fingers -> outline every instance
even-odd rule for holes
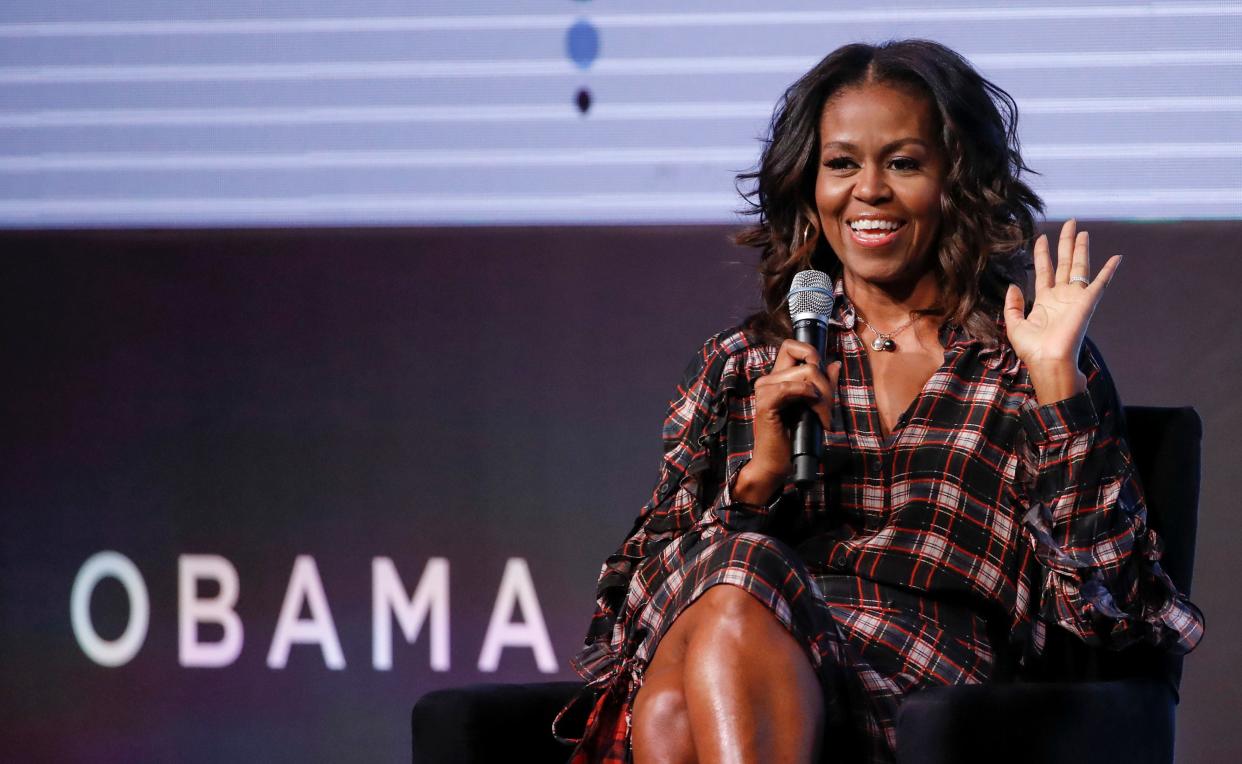
[[[1061,231],[1057,249],[1057,257],[1054,284],[1058,285],[1068,283],[1073,257],[1074,244],[1076,236],[1076,221],[1073,217],[1064,223]]]
[[[1103,291],[1111,280],[1119,267],[1123,258],[1123,255],[1113,255],[1105,264],[1088,287],[1087,290],[1092,299],[1092,305],[1096,304],[1101,297]]]
[[[1062,227],[1058,247],[1055,275],[1051,284],[1040,280],[1041,270],[1046,273],[1047,262],[1040,263],[1040,249],[1037,242],[1035,255],[1037,284],[1052,286],[1073,284],[1085,287],[1090,283],[1091,274],[1089,246],[1089,234],[1085,231],[1077,231],[1077,220],[1071,217]],[[1042,254],[1047,257],[1046,244]]]
[[[812,402],[822,399],[830,401],[834,393],[828,377],[816,366],[809,364],[803,364],[785,370],[775,371],[756,380],[755,389],[757,394],[762,390],[775,397],[771,400],[780,404],[776,407],[781,409],[788,400],[804,400]]]
[[[786,415],[795,406],[808,406],[815,412],[826,428],[831,417],[825,417],[823,412],[828,411],[829,408],[820,389],[810,379],[789,379],[778,381],[763,377],[755,383],[756,405],[756,425],[766,421],[777,423],[782,431],[787,423]]]
[[[837,361],[830,364],[826,374],[813,364],[803,364],[773,372],[755,381],[756,407],[756,417],[779,418],[783,412],[796,405],[809,405],[818,415],[825,427],[830,427],[831,407],[842,363]]]
[[[1085,286],[1090,283],[1089,237],[1087,231],[1080,231],[1075,239],[1069,278],[1080,278],[1087,279]]]
[[[792,339],[787,339],[781,344],[772,372],[780,371],[793,367],[799,364],[806,364],[818,368],[822,366],[822,361],[814,347],[809,344]]]

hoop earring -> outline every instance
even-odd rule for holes
[[[814,227],[811,221],[806,221],[804,227],[795,233],[795,237],[791,243],[791,253],[800,253],[811,239],[812,231],[814,231]],[[797,233],[801,234],[800,238]]]

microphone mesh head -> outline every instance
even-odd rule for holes
[[[795,274],[789,295],[788,302],[791,318],[795,319],[804,314],[813,314],[826,317],[832,312],[834,298],[832,282],[827,274],[819,270],[807,269]]]

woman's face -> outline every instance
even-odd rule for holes
[[[867,83],[837,92],[825,105],[820,120],[820,159],[814,192],[821,230],[848,274],[879,285],[914,282],[927,270],[939,233],[941,193],[948,164],[939,145],[934,107],[929,99],[906,87]]]

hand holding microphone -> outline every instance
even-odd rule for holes
[[[789,302],[795,337],[782,342],[772,371],[755,382],[754,446],[751,460],[740,473],[732,495],[739,500],[764,506],[784,486],[793,461],[796,484],[806,488],[816,480],[821,457],[824,429],[830,427],[832,406],[841,364],[837,361],[829,364],[825,375],[823,360],[828,318],[832,308],[832,290],[827,274],[809,269],[795,275]]]

